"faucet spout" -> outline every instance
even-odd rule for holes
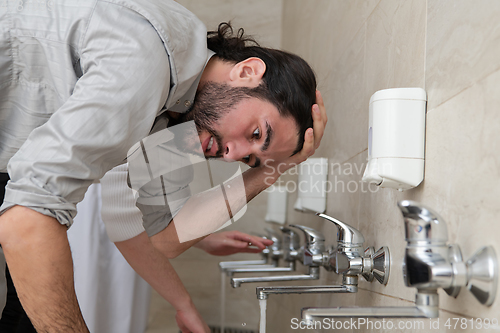
[[[264,265],[256,267],[251,266],[243,267],[237,267],[225,269],[228,276],[233,276],[233,274],[238,273],[257,273],[261,272],[274,273],[292,272],[296,270],[296,265],[294,261],[290,262],[288,267],[282,267],[268,266]]]
[[[220,268],[223,269],[231,267],[238,267],[252,265],[264,265],[268,262],[265,258],[260,260],[250,260],[232,261],[220,262],[219,265]]]
[[[260,277],[253,277],[231,278],[231,284],[233,288],[237,288],[241,286],[242,283],[270,282],[289,281],[315,280],[319,279],[319,267],[309,267],[309,274],[293,275],[272,276]]]
[[[314,322],[326,318],[350,317],[351,318],[437,318],[439,315],[439,298],[436,289],[428,290],[417,293],[415,302],[416,306],[410,307],[346,307],[322,308],[306,307],[301,310],[302,319],[308,323]]]
[[[298,294],[321,293],[356,293],[358,289],[356,285],[326,285],[322,286],[288,286],[266,287],[256,287],[257,298],[260,300],[267,299],[270,294]]]
[[[425,313],[417,307],[339,307],[334,308],[303,308],[301,312],[302,314],[302,319],[306,322],[313,322],[325,318],[349,317],[354,318],[427,318]]]

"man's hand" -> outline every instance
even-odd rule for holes
[[[316,90],[316,103],[312,107],[313,128],[309,128],[305,134],[305,139],[302,150],[296,154],[284,160],[278,161],[270,159],[265,161],[260,167],[247,170],[243,173],[246,193],[246,201],[248,202],[261,192],[276,182],[279,176],[291,168],[296,166],[304,161],[313,154],[319,146],[324,133],[327,121],[326,109],[320,92]]]
[[[195,246],[212,255],[221,256],[244,252],[245,253],[260,253],[265,247],[273,244],[273,241],[259,237],[247,234],[237,231],[226,231],[224,232],[219,232],[211,234],[196,244]]]
[[[130,265],[166,300],[177,310],[176,319],[178,325],[182,332],[194,332],[199,333],[210,332],[207,325],[196,308],[182,282],[167,258],[152,245],[146,233],[144,232],[135,237],[124,241],[116,242],[115,244]]]
[[[315,151],[319,146],[322,139],[328,118],[326,112],[323,99],[319,90],[316,90],[316,104],[312,105],[313,128],[307,130],[306,134],[306,138],[304,143],[303,148],[299,153],[293,156],[300,155],[304,160],[313,155]]]
[[[325,106],[320,92],[317,89],[316,94],[316,103],[312,107],[313,128],[308,129],[305,134],[305,139],[302,150],[296,154],[282,161],[266,161],[263,166],[266,170],[266,175],[269,175],[266,179],[266,184],[271,185],[282,174],[289,169],[301,163],[314,154],[315,150],[319,147],[326,125],[328,119]]]
[[[181,309],[178,309],[175,317],[178,326],[182,333],[210,333],[210,329],[206,323],[203,320],[196,307],[192,304],[191,308],[185,310]]]

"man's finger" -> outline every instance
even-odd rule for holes
[[[324,133],[325,124],[324,124],[319,107],[316,103],[312,108],[313,123],[314,137],[314,148],[318,148],[319,145],[321,140]]]
[[[323,136],[327,121],[326,109],[320,92],[317,89],[316,94],[316,100],[317,104],[313,105],[312,109],[314,136],[315,150],[319,147],[321,140]]]
[[[239,251],[242,253],[260,253],[261,251],[260,249],[254,248],[246,248]]]
[[[242,249],[248,247],[248,242],[242,240],[236,239],[227,239],[225,245],[226,247],[230,247]]]
[[[247,241],[249,244],[250,245],[256,246],[262,249],[266,248],[265,247],[273,244],[273,241],[271,240],[261,238],[257,237],[249,237]]]
[[[307,130],[305,134],[305,138],[303,146],[301,153],[304,155],[305,159],[306,159],[313,154],[315,150],[314,143],[314,132],[312,128],[307,129]]]
[[[273,241],[259,237],[246,234],[239,233],[235,233],[237,234],[234,234],[234,239],[237,239],[245,242],[251,245],[259,247],[260,249],[264,249],[265,247],[273,244]]]
[[[316,90],[316,103],[319,107],[322,119],[323,119],[325,126],[328,120],[328,119],[325,106],[324,107],[324,102],[321,94],[319,90]]]

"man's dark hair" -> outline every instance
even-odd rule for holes
[[[261,98],[267,100],[276,106],[281,115],[285,117],[292,116],[295,120],[299,130],[299,139],[294,154],[301,150],[304,142],[305,131],[312,126],[312,105],[316,103],[316,81],[314,72],[304,60],[298,56],[284,51],[262,47],[251,37],[244,35],[244,31],[241,27],[235,35],[231,23],[221,23],[216,31],[209,31],[207,35],[207,43],[210,50],[214,51],[217,57],[225,61],[238,63],[251,57],[258,57],[266,63],[266,71],[263,76],[263,84],[265,89],[259,89]]]

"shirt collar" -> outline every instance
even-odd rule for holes
[[[207,58],[204,67],[185,94],[175,100],[174,104],[166,108],[170,111],[181,113],[187,112],[191,107],[194,102],[195,97],[201,77],[205,68],[212,56],[216,55],[212,50],[208,50],[207,54]]]

